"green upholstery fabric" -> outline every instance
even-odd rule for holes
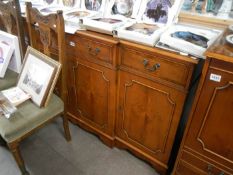
[[[7,70],[5,74],[4,78],[0,78],[0,90],[3,90],[13,86],[16,86],[17,78],[18,78],[18,74],[8,69]]]
[[[64,104],[62,100],[54,94],[53,94],[51,98],[47,107],[41,108],[40,108],[34,104],[30,99],[19,106],[18,105],[18,109],[16,113],[8,119],[4,117],[0,117],[0,134],[5,141],[9,143],[15,140],[24,135],[45,122],[63,112],[64,108]]]

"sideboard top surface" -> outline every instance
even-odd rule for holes
[[[226,40],[226,36],[232,34],[233,36],[233,31],[230,31],[228,28],[223,34],[223,35],[219,37],[217,41],[209,48],[205,54],[208,57],[217,59],[228,62],[233,63],[233,45],[227,42]]]
[[[144,51],[156,54],[161,54],[168,57],[172,58],[176,58],[177,60],[187,62],[193,64],[197,64],[199,60],[200,59],[195,59],[188,56],[181,55],[181,54],[166,50],[149,46],[144,45],[137,43],[116,38],[110,35],[100,33],[86,30],[88,31],[79,31],[74,34],[75,35],[83,36],[88,37],[94,39],[101,40],[101,41],[113,44],[121,44],[125,45],[129,47],[133,47]]]

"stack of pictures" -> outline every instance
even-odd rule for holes
[[[164,32],[160,38],[160,42],[164,44],[168,45],[173,48],[200,58],[204,58],[203,54],[206,50],[218,37],[222,32],[221,30],[206,28],[199,26],[191,26],[178,24],[172,26],[166,31]]]
[[[83,23],[87,28],[87,29],[109,34],[112,35],[113,31],[122,26],[126,23],[130,21],[132,21],[136,18],[140,8],[141,0],[110,0],[110,1],[107,7],[106,12],[102,18],[86,19],[84,19]]]
[[[85,28],[82,23],[84,19],[88,19],[92,18],[103,17],[104,12],[106,4],[106,0],[84,0],[80,1],[80,7],[76,8],[74,8],[71,10],[64,13],[64,17],[66,22],[66,24],[79,27],[79,30],[84,30]]]
[[[141,7],[138,14],[137,20],[134,22],[128,23],[114,32],[115,33],[117,37],[129,40],[134,41],[151,46],[154,46],[155,44],[158,40],[160,35],[166,30],[168,26],[172,24],[176,18],[181,6],[182,1],[181,0],[177,0],[173,2],[169,0],[159,1],[161,0],[145,0],[147,1],[142,1]]]

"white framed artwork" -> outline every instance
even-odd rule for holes
[[[31,97],[32,101],[40,107],[46,104],[50,97],[53,92],[53,90],[55,86],[56,81],[58,78],[61,68],[61,64],[38,51],[30,47],[28,47],[24,60],[24,63],[19,78],[17,85],[18,87],[27,93],[31,95]]]
[[[127,23],[123,26],[117,29],[115,33],[117,37],[125,39],[139,43],[151,46],[155,46],[156,42],[158,41],[161,34],[171,25],[175,22],[180,11],[183,0],[173,0],[175,1],[167,0],[144,0],[141,4],[137,17],[135,22],[131,22]]]
[[[17,73],[19,73],[21,71],[21,67],[22,61],[21,63],[22,58],[22,54],[20,52],[19,41],[17,36],[10,34],[6,32],[0,30],[0,42],[2,42],[6,43],[12,47],[14,51],[13,50],[13,54],[10,60],[10,62],[8,66],[9,69]]]
[[[0,78],[4,78],[5,74],[6,71],[12,55],[13,51],[12,46],[7,44],[8,43],[0,42]]]
[[[204,53],[209,46],[216,40],[223,31],[221,30],[208,28],[206,27],[196,26],[181,24],[171,25],[160,37],[160,42],[169,46],[173,48],[192,55],[200,58],[204,58]]]

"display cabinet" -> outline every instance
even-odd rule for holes
[[[202,78],[201,78],[190,117],[186,129],[174,170],[174,174],[180,175],[213,174],[220,175],[227,174],[233,174],[233,137],[232,133],[233,113],[233,58],[233,48],[231,44],[226,43],[225,36],[233,32],[227,31],[206,53],[207,59],[204,66]]]

